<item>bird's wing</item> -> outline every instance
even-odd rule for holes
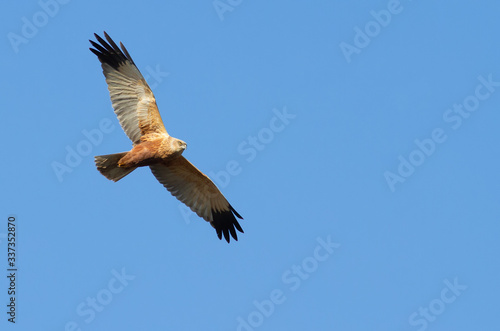
[[[243,233],[243,231],[236,218],[243,219],[234,209],[211,180],[187,160],[182,155],[173,160],[162,163],[158,163],[150,165],[151,171],[160,183],[163,184],[172,195],[185,204],[199,216],[209,222],[216,230],[220,240],[223,234],[228,244],[230,241],[230,235],[237,241],[237,235],[235,229]]]
[[[139,143],[141,136],[150,133],[158,132],[163,133],[167,133],[157,107],[154,95],[126,49],[120,42],[121,50],[105,31],[104,33],[107,42],[95,33],[96,39],[100,44],[90,40],[90,42],[94,48],[89,48],[98,58],[102,65],[103,72],[105,76],[114,110],[123,129],[129,138],[135,144]]]

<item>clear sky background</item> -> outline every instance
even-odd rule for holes
[[[500,129],[500,26],[498,1],[324,1],[312,2],[224,0],[189,3],[185,1],[29,1],[2,3],[1,14],[1,110],[2,156],[0,202],[0,329],[5,330],[449,330],[494,330],[498,329],[500,234]],[[184,208],[146,169],[139,169],[116,184],[107,180],[95,169],[93,156],[130,150],[131,143],[118,125],[97,57],[88,50],[93,33],[106,30],[116,42],[123,41],[154,92],[168,133],[187,142],[186,157],[200,169],[211,176],[244,220],[238,242],[220,241],[210,225]],[[8,322],[7,217],[16,217],[16,326]]]

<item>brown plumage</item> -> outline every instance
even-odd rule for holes
[[[229,203],[211,180],[181,155],[186,148],[186,143],[169,135],[166,130],[157,107],[153,93],[135,64],[125,47],[120,42],[121,50],[115,43],[104,31],[106,41],[96,34],[94,34],[99,43],[89,40],[94,48],[90,48],[100,61],[107,84],[114,110],[123,129],[133,144],[133,148],[128,152],[107,155],[95,156],[95,162],[98,170],[107,178],[114,181],[120,180],[138,167],[149,166],[152,172],[159,182],[165,186],[170,193],[193,210],[198,215],[210,223],[215,229],[220,240],[223,234],[226,241],[230,243],[230,236],[237,240],[236,230],[244,233],[236,218],[242,218]]]

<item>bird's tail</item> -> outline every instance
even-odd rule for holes
[[[99,172],[108,179],[116,182],[124,177],[137,168],[135,167],[128,167],[126,168],[118,166],[118,163],[121,158],[125,156],[128,152],[119,153],[106,155],[96,156],[95,159],[95,163]]]

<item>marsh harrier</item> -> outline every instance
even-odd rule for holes
[[[237,241],[237,235],[235,229],[243,233],[242,229],[236,218],[242,218],[231,205],[210,179],[181,155],[187,147],[185,142],[169,135],[166,130],[157,107],[154,95],[123,44],[120,42],[121,50],[105,31],[104,34],[106,40],[95,34],[95,38],[99,43],[89,40],[93,47],[89,49],[99,58],[108,87],[113,107],[122,128],[133,144],[132,150],[126,152],[99,156],[95,157],[96,166],[100,173],[110,180],[117,181],[123,178],[138,167],[149,166],[153,174],[161,184],[165,186],[168,191],[197,214],[211,224],[215,229],[219,239],[225,238],[229,244],[231,235]]]

